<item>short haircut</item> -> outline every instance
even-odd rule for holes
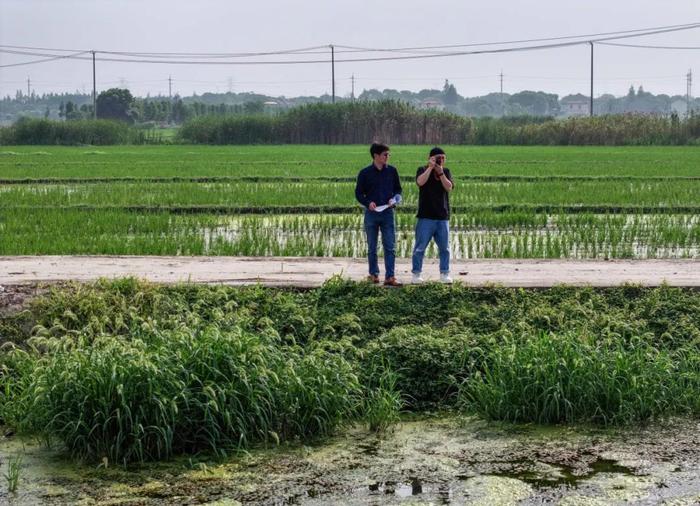
[[[379,155],[385,152],[390,150],[390,148],[386,145],[382,143],[373,143],[370,147],[369,151],[371,156],[374,157],[374,155]]]
[[[431,157],[439,155],[445,155],[445,151],[441,148],[436,146],[430,150],[429,156]]]

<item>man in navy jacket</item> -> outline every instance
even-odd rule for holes
[[[381,229],[385,268],[385,279],[384,284],[390,286],[401,286],[395,276],[395,231],[394,208],[400,199],[402,190],[397,169],[387,163],[391,152],[386,144],[373,143],[370,148],[373,163],[360,171],[358,175],[355,193],[357,201],[365,207],[364,224],[368,245],[369,280],[374,283],[379,283],[379,269],[377,255],[378,234]]]

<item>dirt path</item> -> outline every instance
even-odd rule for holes
[[[357,281],[366,277],[366,260],[345,258],[243,257],[183,257],[117,256],[0,256],[0,286],[71,280],[88,281],[103,277],[107,278],[133,276],[163,283],[189,282],[237,285],[259,283],[271,286],[318,286],[336,273]],[[674,286],[700,287],[700,260],[655,260],[577,261],[555,260],[498,260],[457,261],[452,263],[452,275],[454,279],[469,285],[481,285],[492,283],[518,287],[549,287],[557,284],[613,286],[628,282],[651,286],[667,283]],[[397,260],[397,275],[401,281],[409,282],[411,266],[408,259]],[[428,280],[436,280],[438,276],[438,264],[433,260],[424,264],[424,277]]]

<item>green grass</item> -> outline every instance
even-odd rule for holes
[[[585,334],[559,335],[544,332],[536,336],[507,339],[484,357],[481,369],[464,382],[461,395],[465,409],[474,411],[486,418],[519,422],[556,423],[590,422],[611,423],[631,423],[662,415],[680,408],[681,412],[696,412],[698,403],[692,391],[700,387],[700,366],[697,345],[687,345],[674,350],[660,350],[653,344],[640,338],[624,344],[621,340],[595,342],[596,337]]]

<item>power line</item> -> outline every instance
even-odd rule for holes
[[[650,49],[671,50],[700,50],[700,46],[666,46],[652,45],[630,44],[617,43],[605,42],[598,43],[602,45],[612,46],[634,48]]]
[[[336,63],[343,63],[421,59],[482,54],[490,54],[561,48],[590,43],[603,43],[615,40],[700,28],[700,22],[686,25],[675,25],[643,30],[642,29],[598,34],[589,40],[580,40],[525,46],[491,49],[487,49],[393,56],[335,59]],[[95,54],[121,55],[134,55],[130,58],[99,57],[98,61],[106,61],[132,63],[208,65],[291,65],[328,63],[327,59],[252,61],[223,61],[191,60],[138,59],[135,57],[142,55],[156,55],[160,53],[134,53],[101,51],[95,50]],[[379,51],[392,52],[412,50],[421,51],[432,49],[454,47],[468,47],[502,45],[516,42],[488,42],[490,43],[469,44],[446,46],[429,46],[410,48],[355,48],[351,46],[337,46],[366,52]],[[0,52],[53,58],[90,59],[79,55],[59,55],[5,48],[19,48],[19,46],[0,46]],[[249,53],[231,53],[229,57],[238,56],[300,54],[298,50],[284,50],[284,51]],[[523,40],[522,43],[544,40],[559,40],[577,38],[583,38],[584,35],[552,38]],[[223,57],[222,53],[196,53],[194,55],[214,55],[201,58]],[[193,53],[166,53],[170,56],[183,55],[193,56]],[[21,63],[24,64],[41,63],[38,61]],[[324,46],[317,46],[309,49],[316,49]],[[613,36],[600,37],[609,34]],[[17,65],[11,64],[0,67]]]
[[[386,48],[372,48],[341,45],[335,45],[336,48],[342,48],[348,50],[344,52],[401,52],[418,51],[499,45],[507,45],[573,39],[585,39],[582,43],[593,37],[618,36],[612,38],[624,38],[621,36],[642,36],[647,34],[639,32],[653,32],[658,30],[673,31],[688,29],[698,27],[700,23],[684,24],[642,28],[638,29],[552,37],[523,39],[504,41],[458,44],[412,47]],[[327,45],[300,48],[283,49],[270,51],[218,53],[206,52],[139,52],[104,50],[95,50],[99,53],[125,56],[154,58],[181,57],[225,58],[261,56],[291,54],[326,54]],[[0,48],[61,52],[90,52],[86,50],[8,45],[0,45]]]
[[[42,63],[63,59],[76,59],[77,56],[90,52],[88,51],[79,51],[69,55],[64,55],[52,56],[47,58],[25,62],[21,62],[17,63],[0,65],[0,68],[4,68],[20,66]],[[5,51],[0,48],[0,52],[6,52],[10,53],[10,51]]]
[[[209,57],[213,58],[222,57],[243,57],[273,55],[284,54],[301,54],[312,51],[327,48],[327,46],[315,46],[311,47],[263,52],[216,53],[168,52],[134,52],[103,50],[97,50],[98,53],[111,54],[126,56],[168,57],[169,56],[181,57],[185,56],[200,57]],[[64,52],[90,52],[86,50],[51,48],[28,46],[6,45],[0,45],[0,48],[5,48],[21,50]]]

